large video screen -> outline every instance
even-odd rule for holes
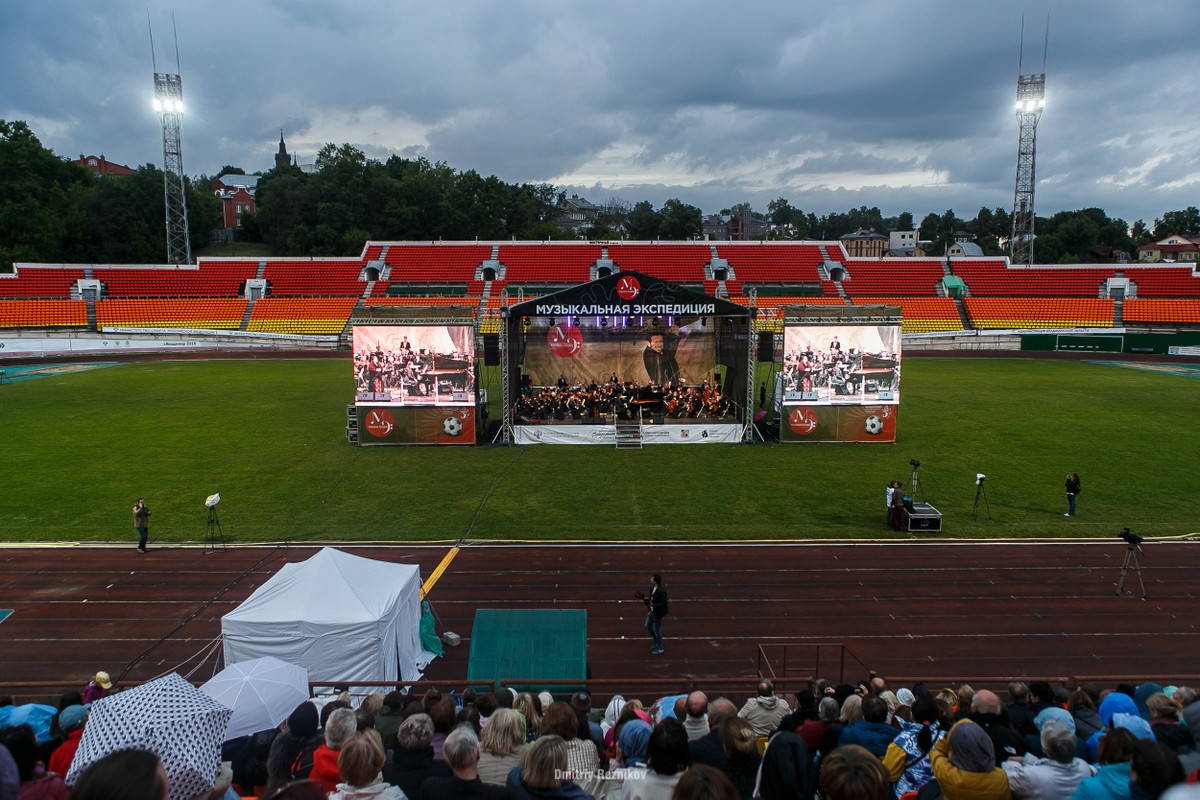
[[[901,353],[901,324],[875,325],[785,325],[782,369],[780,376],[784,404],[801,402],[807,406],[841,404],[854,405],[898,404],[900,395]]]
[[[533,386],[548,387],[559,385],[578,386],[616,381],[655,387],[701,386],[712,379],[720,358],[716,327],[701,319],[662,321],[657,325],[650,319],[602,318],[599,324],[590,318],[583,327],[562,322],[552,325],[532,321],[524,334],[523,374]]]
[[[356,403],[374,406],[475,406],[474,335],[472,325],[437,325],[381,325],[353,326],[352,331],[353,364]]]

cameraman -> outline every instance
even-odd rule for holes
[[[664,652],[661,633],[662,621],[668,611],[668,597],[660,574],[654,573],[652,577],[652,588],[648,596],[641,592],[637,592],[635,596],[642,600],[648,608],[645,624],[645,628],[652,637],[653,641],[651,654],[660,654]]]

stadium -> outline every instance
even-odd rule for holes
[[[5,671],[1,689],[21,702],[52,702],[102,668],[129,687],[175,670],[200,683],[218,670],[224,619],[285,568],[318,557],[324,544],[375,561],[418,566],[423,600],[445,650],[417,675],[312,674],[316,691],[349,682],[362,692],[403,683],[414,691],[538,687],[564,694],[585,684],[601,706],[614,693],[651,700],[697,689],[743,702],[764,676],[788,696],[822,678],[844,685],[878,674],[897,686],[915,683],[1003,688],[1011,679],[1070,687],[1131,681],[1195,686],[1200,648],[1195,628],[1195,379],[1200,373],[1200,274],[1185,265],[1020,266],[1001,258],[853,258],[834,242],[763,242],[369,242],[357,258],[200,259],[196,265],[21,264],[0,279],[0,408],[4,411]],[[521,417],[519,398],[606,382],[629,383],[653,330],[696,332],[704,356],[679,384],[728,401],[683,417],[668,409],[668,395],[641,396],[632,439],[617,431],[633,419],[610,406]],[[787,342],[794,327],[844,331],[897,327],[886,372],[860,352],[853,391],[839,398],[830,378],[808,380]],[[789,433],[789,409],[825,399],[829,408],[891,408],[854,434],[811,443]],[[640,315],[593,304],[569,320],[580,287],[613,287],[630,275],[687,302]],[[430,353],[426,370],[406,383],[400,363],[389,383],[363,366],[394,327]],[[613,343],[604,359],[575,373],[535,348],[559,330]],[[458,446],[366,447],[368,414],[383,407],[397,428],[433,410],[435,430],[388,443]],[[664,575],[671,597],[663,654],[651,654],[642,599],[652,572]],[[896,479],[912,500],[936,510],[936,527],[906,508],[904,529],[889,528],[883,488]],[[509,614],[514,635],[477,654],[480,613]],[[153,509],[148,553],[137,553],[128,508],[141,495]],[[521,628],[519,611],[576,614],[565,632]],[[1064,518],[1063,473],[1083,475],[1078,515]],[[565,447],[541,447],[522,436],[553,428],[567,438]],[[682,441],[719,445],[700,450],[655,445],[659,429]],[[611,430],[600,446],[577,446],[571,432]],[[505,666],[493,675],[480,666],[490,658]],[[573,300],[538,310],[538,299]]]

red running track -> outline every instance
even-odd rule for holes
[[[473,616],[478,608],[584,608],[588,616],[588,662],[594,678],[638,680],[756,676],[758,645],[768,645],[775,670],[782,667],[782,643],[789,643],[789,673],[839,678],[835,648],[818,665],[802,643],[843,643],[849,652],[844,678],[857,681],[869,668],[882,675],[943,681],[973,677],[1100,676],[1183,678],[1200,672],[1197,600],[1200,593],[1200,542],[1146,542],[1140,561],[1148,599],[1115,594],[1126,547],[1118,538],[1105,542],[772,544],[466,544],[429,595],[441,631],[456,631],[464,642],[428,667],[425,677],[452,685],[465,680]],[[129,546],[0,549],[0,607],[14,612],[0,624],[0,693],[54,695],[64,687],[80,687],[99,668],[130,681],[150,679],[175,668],[202,681],[214,672],[213,660],[199,664],[220,632],[220,619],[288,561],[304,560],[316,547],[239,547],[208,555],[196,547],[163,547],[140,556]],[[651,571],[665,575],[672,603],[664,627],[666,654],[652,657],[642,625],[645,608],[632,594],[647,588]],[[346,546],[361,556],[419,565],[423,578],[429,576],[450,548],[442,545]],[[45,681],[53,692],[10,685]],[[1130,573],[1125,584],[1140,593],[1136,574]]]

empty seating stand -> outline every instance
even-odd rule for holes
[[[967,297],[964,302],[972,326],[978,329],[1017,329],[1040,328],[1113,327],[1114,301],[1109,299],[1057,297],[1053,298],[1035,297]]]
[[[963,330],[962,321],[954,300],[946,297],[854,297],[854,305],[871,305],[900,306],[902,315],[902,333],[925,333]]]
[[[818,283],[821,279],[817,268],[825,260],[819,246],[810,242],[787,244],[749,242],[745,243],[724,243],[717,246],[717,255],[728,262],[736,278],[744,284],[759,283],[765,284]]]
[[[942,261],[938,259],[912,258],[894,259],[848,259],[844,265],[847,276],[842,282],[843,290],[852,297],[887,296],[937,297],[939,283],[945,275]]]
[[[608,256],[620,269],[640,272],[669,281],[680,283],[701,284],[705,278],[705,267],[712,259],[712,248],[706,243],[690,244],[608,244]]]
[[[270,295],[277,297],[358,297],[363,295],[367,283],[359,279],[363,265],[361,259],[271,259],[266,262],[262,275],[268,282]]]
[[[66,327],[85,327],[87,323],[86,303],[82,300],[0,299],[0,328],[43,328]]]
[[[505,280],[509,283],[542,282],[558,282],[574,284],[590,281],[592,267],[602,254],[602,246],[590,244],[569,245],[565,244],[544,243],[540,244],[502,244],[499,248],[498,259],[504,268]]]
[[[256,301],[246,330],[259,332],[325,335],[334,335],[342,333],[358,298],[290,298],[268,297]]]
[[[18,263],[15,274],[0,274],[0,297],[11,298],[29,298],[66,299],[71,296],[71,287],[80,279],[85,277],[84,269],[75,267],[63,268],[55,266],[38,266]]]
[[[247,300],[243,298],[179,298],[106,298],[96,303],[96,322],[99,329],[110,327],[184,328],[212,330],[234,330],[240,328],[247,305]]]

